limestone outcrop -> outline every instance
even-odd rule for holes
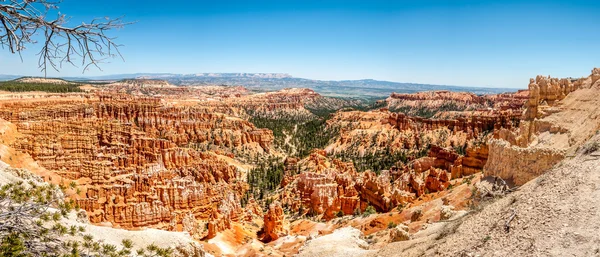
[[[392,242],[405,241],[410,239],[409,229],[407,225],[401,224],[400,224],[395,227],[391,229],[390,230],[390,241]]]
[[[489,160],[484,169],[486,175],[492,175],[511,180],[520,185],[538,176],[560,161],[566,156],[571,154],[600,128],[599,109],[600,85],[597,81],[599,76],[597,67],[588,78],[574,79],[562,79],[540,76],[530,80],[529,87],[529,98],[523,115],[523,119],[518,128],[497,130],[494,134],[494,139],[489,143],[490,151]]]

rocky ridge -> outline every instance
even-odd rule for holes
[[[408,94],[393,93],[386,100],[386,107],[393,111],[399,111],[412,116],[422,116],[427,117],[436,116],[437,113],[452,112],[459,112],[481,110],[489,110],[491,109],[500,111],[513,110],[520,110],[523,105],[528,99],[528,90],[521,90],[514,93],[508,93],[478,96],[472,93],[444,91],[431,91]]]
[[[600,113],[598,109],[598,94],[600,70],[595,68],[590,76],[576,80],[555,78],[540,76],[530,80],[529,88],[530,94],[526,105],[527,109],[524,113],[523,120],[518,128],[511,130],[507,129],[498,131],[494,136],[495,140],[490,140],[490,161],[485,168],[485,174],[500,176],[508,180],[513,180],[516,184],[521,185],[538,176],[559,162],[578,148],[600,128],[600,120],[596,118]],[[517,173],[513,167],[520,167]]]

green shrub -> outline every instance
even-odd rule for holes
[[[393,222],[391,221],[389,222],[387,227],[391,229],[392,228],[396,227],[397,225]]]
[[[28,255],[24,254],[25,250],[25,245],[18,233],[13,232],[2,238],[2,240],[0,244],[0,256],[13,257],[19,257],[23,256],[24,257]]]
[[[374,207],[370,205],[368,205],[363,214],[363,217],[366,217],[372,214],[376,214],[377,213]]]

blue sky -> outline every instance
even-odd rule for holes
[[[87,21],[95,17],[126,15],[125,19],[136,23],[113,33],[123,46],[121,50],[126,62],[117,59],[102,65],[103,71],[92,69],[83,75],[100,75],[145,72],[193,73],[210,72],[263,72],[288,73],[297,77],[328,80],[363,79],[367,78],[392,81],[471,86],[506,87],[526,87],[529,78],[539,74],[561,77],[572,76],[588,76],[592,67],[600,67],[600,33],[596,31],[600,26],[600,1],[351,1],[300,1],[290,0],[268,1],[173,1],[75,0],[63,0],[60,11],[72,17],[72,21]],[[37,67],[37,52],[40,46],[33,45],[23,55],[23,62],[16,56],[0,49],[0,74],[41,75]],[[64,66],[60,73],[50,72],[48,76],[82,76],[82,68]]]

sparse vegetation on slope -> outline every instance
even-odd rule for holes
[[[105,243],[94,239],[93,235],[86,233],[86,229],[82,226],[70,225],[65,225],[64,220],[72,211],[79,210],[73,200],[63,201],[64,194],[58,186],[35,182],[30,180],[26,182],[22,181],[5,184],[0,187],[0,256],[17,256],[21,257],[30,256],[128,256],[141,256],[145,257],[154,256],[171,256],[173,248],[163,248],[153,245],[135,250],[133,242],[125,238],[120,246]]]
[[[440,106],[435,108],[424,106],[415,107],[409,106],[405,106],[397,108],[390,108],[390,111],[405,113],[403,114],[426,118],[430,118],[434,117],[437,113],[449,111],[463,111],[468,109],[460,106],[455,103],[451,102],[446,102]]]
[[[392,152],[388,146],[385,149],[367,153],[363,155],[361,155],[358,153],[350,151],[344,151],[333,156],[336,158],[338,158],[344,161],[351,162],[353,163],[357,171],[362,172],[369,170],[374,172],[379,175],[381,170],[388,169],[394,165],[399,162],[406,163],[408,157],[406,151],[398,151]],[[427,153],[427,149],[424,149],[416,154],[417,157],[423,156]]]
[[[284,166],[282,161],[276,157],[272,157],[257,165],[256,167],[247,172],[247,182],[250,187],[249,189],[243,197],[242,203],[244,206],[251,197],[258,200],[263,200],[272,192],[278,188],[284,175]],[[266,202],[266,206],[270,205]]]
[[[276,147],[281,149],[290,156],[299,157],[305,157],[309,155],[312,149],[325,147],[331,139],[335,138],[338,134],[338,129],[327,129],[326,126],[327,117],[319,117],[312,119],[304,120],[300,120],[290,117],[285,117],[280,119],[276,119],[256,117],[253,117],[249,120],[258,127],[272,130],[275,138],[274,143]]]

